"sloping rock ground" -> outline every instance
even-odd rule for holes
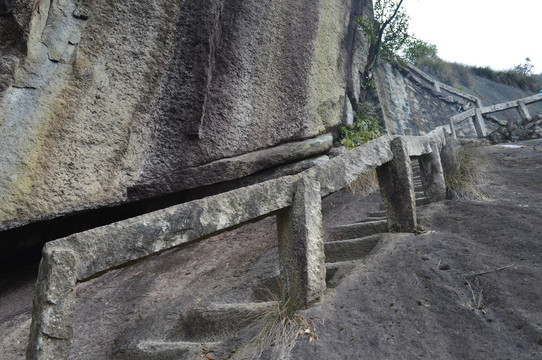
[[[542,141],[522,142],[523,148],[488,147],[483,149],[488,156],[488,201],[455,200],[429,205],[419,209],[419,221],[429,231],[420,235],[402,234],[384,238],[364,261],[319,303],[302,313],[316,324],[319,339],[310,343],[302,336],[290,353],[274,353],[272,348],[264,350],[261,358],[324,359],[408,359],[419,358],[444,359],[542,359],[542,286],[542,242],[540,238],[542,207]],[[273,217],[216,237],[147,259],[127,268],[115,270],[79,286],[73,359],[126,359],[126,351],[142,340],[182,341],[183,317],[192,307],[213,302],[259,301],[256,289],[269,282],[277,271],[276,231]],[[0,352],[5,359],[23,359],[30,318],[33,271],[16,269],[16,274],[2,274],[0,289]],[[339,193],[324,200],[324,226],[356,221],[378,208],[378,195],[368,199],[346,193]],[[247,343],[242,332],[235,344]],[[243,351],[237,351],[231,358],[243,358]]]

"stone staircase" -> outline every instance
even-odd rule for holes
[[[419,163],[417,160],[412,160],[412,167],[414,184],[416,199],[416,205],[421,206],[429,204],[429,201],[425,194],[421,178],[421,171]]]
[[[235,352],[231,339],[235,337],[237,333],[279,305],[277,301],[258,302],[234,303],[229,304],[217,303],[202,304],[188,311],[183,317],[182,322],[183,341],[172,341],[146,340],[138,343],[134,349],[128,351],[129,359],[144,360],[213,359],[229,358]],[[324,242],[326,269],[326,283],[328,288],[334,288],[339,285],[342,280],[359,266],[363,264],[363,259],[372,251],[388,232],[388,227],[385,210],[380,210],[368,213],[364,219],[355,223],[331,226],[324,229]],[[413,160],[412,164],[417,206],[422,206],[429,203],[423,189],[418,161]],[[278,277],[267,280],[277,292],[279,282]]]

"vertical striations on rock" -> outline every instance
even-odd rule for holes
[[[212,180],[198,177],[198,166],[210,167],[214,162],[316,137],[332,130],[346,121],[346,101],[353,101],[359,93],[359,71],[364,67],[365,39],[354,19],[372,8],[369,0],[289,0],[135,1],[73,0],[31,2],[15,0],[1,3],[8,9],[0,14],[1,55],[0,88],[0,230],[76,212],[124,203],[180,190],[176,176],[188,168],[196,176],[191,183],[216,183],[232,177],[217,171]]]

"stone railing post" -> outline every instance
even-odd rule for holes
[[[404,140],[401,138],[395,138],[390,144],[392,152],[394,156],[393,160],[377,168],[377,172],[381,193],[386,204],[388,225],[390,231],[401,232],[410,232],[414,231],[417,225],[416,212],[416,203],[411,162]]]
[[[486,136],[487,136],[487,131],[481,109],[481,108],[476,107],[478,108],[475,108],[475,115],[473,118],[474,127],[475,127],[478,138],[482,138]]]
[[[528,109],[524,101],[520,99],[519,101],[518,99],[518,111],[520,114],[520,115],[524,121],[531,121],[532,119],[532,118]]]
[[[453,118],[450,118],[450,128],[451,136],[456,140],[457,140],[457,136],[456,132],[455,125]]]
[[[297,298],[303,305],[314,301],[321,297],[326,288],[325,277],[325,263],[322,230],[320,183],[313,178],[303,177],[294,184],[294,196],[292,205],[277,215],[277,224],[279,243],[279,262],[284,295]]]
[[[26,359],[31,360],[61,360],[68,359],[72,343],[73,331],[73,316],[75,304],[75,285],[77,280],[76,271],[76,257],[73,251],[61,248],[49,248],[45,247],[39,269],[39,273],[33,303],[33,313]]]
[[[420,156],[419,160],[420,164],[420,174],[426,197],[432,202],[440,201],[446,199],[446,187],[444,178],[443,167],[441,161],[440,151],[436,143],[432,142],[431,145],[432,152],[428,154]]]

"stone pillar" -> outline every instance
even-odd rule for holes
[[[294,185],[294,196],[292,206],[284,210],[277,215],[277,223],[279,243],[279,260],[281,276],[283,283],[283,289],[287,295],[297,298],[303,305],[314,301],[321,297],[326,288],[326,282],[324,248],[322,232],[321,198],[320,193],[320,183],[313,178],[303,177]]]
[[[478,138],[482,138],[486,136],[487,136],[487,130],[486,128],[484,119],[480,108],[476,108],[475,111],[475,116],[473,117],[473,121],[476,131]]]
[[[72,251],[65,249],[45,248],[39,268],[38,278],[33,303],[32,321],[26,357],[29,360],[67,360],[69,357],[73,333],[73,317],[75,302],[76,266],[76,257]]]
[[[445,174],[452,174],[456,171],[458,166],[457,159],[456,148],[457,150],[457,142],[455,138],[445,132],[444,134],[445,138],[445,143],[440,150],[441,165],[442,165],[444,175]]]
[[[457,136],[455,126],[454,121],[451,117],[450,122],[450,129],[452,137],[456,140],[457,140]]]
[[[388,227],[390,231],[401,232],[410,232],[414,231],[417,225],[416,212],[416,202],[411,163],[403,138],[396,138],[389,143],[394,156],[393,160],[377,168],[378,179],[382,196],[386,204]]]
[[[518,100],[518,111],[520,114],[520,115],[525,122],[531,121],[532,119],[532,118],[528,109],[524,101],[522,100]]]
[[[431,153],[420,156],[419,160],[420,164],[420,174],[426,197],[432,202],[440,201],[446,199],[446,188],[441,160],[440,151],[436,143],[431,143],[432,152]]]
[[[433,88],[436,93],[441,93],[441,90],[440,85],[438,81],[434,81],[433,84]]]

